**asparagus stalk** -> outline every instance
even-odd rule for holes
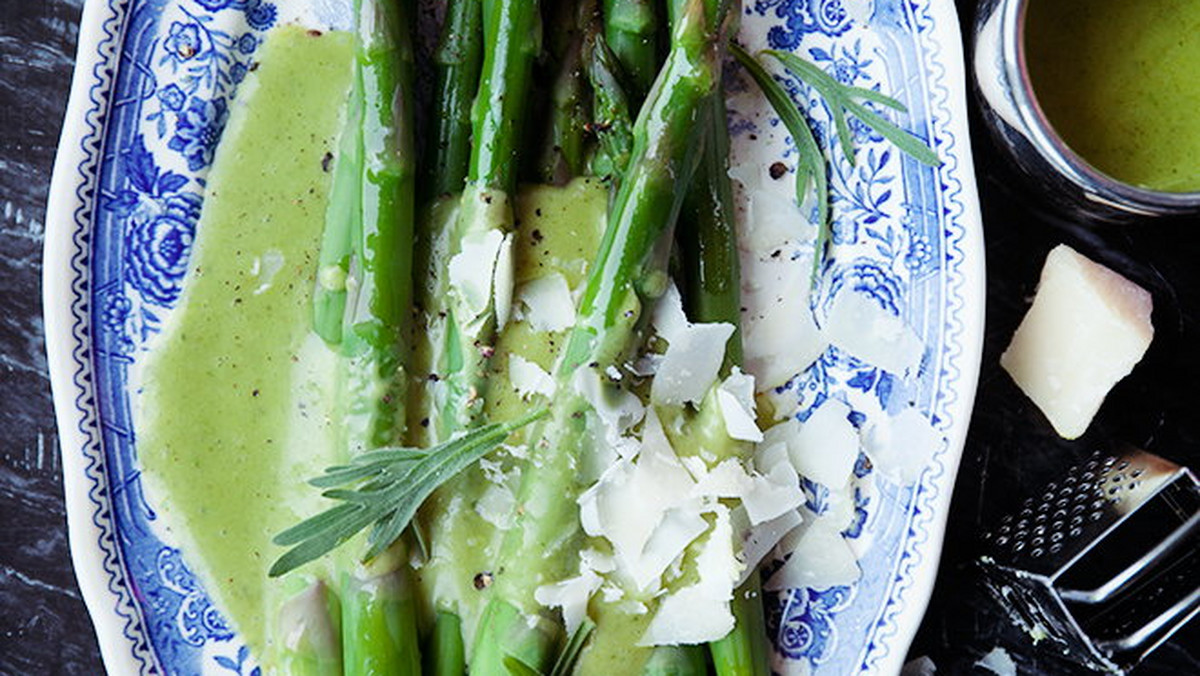
[[[588,75],[593,93],[592,129],[596,135],[598,143],[590,161],[590,170],[593,175],[613,179],[615,184],[627,168],[633,140],[633,124],[629,103],[619,79],[620,64],[600,32],[594,30],[586,47]]]
[[[656,38],[658,28],[657,3],[653,0],[604,0],[605,38],[623,68],[627,78],[629,97],[636,103],[641,102],[648,92],[658,70],[658,56]]]
[[[445,232],[433,233],[428,244],[434,250],[437,284],[427,308],[446,314],[438,330],[435,363],[440,383],[431,412],[430,436],[440,442],[479,421],[487,382],[486,375],[497,328],[496,308],[494,291],[478,308],[454,283],[448,262],[463,252],[465,242],[482,240],[494,231],[505,235],[515,228],[511,197],[515,193],[521,124],[524,120],[533,63],[540,48],[539,3],[533,0],[490,0],[480,5],[479,0],[455,0],[458,4],[476,7],[453,7],[444,32],[460,31],[458,54],[465,55],[453,78],[455,87],[439,88],[440,109],[460,113],[468,82],[474,79],[473,47],[479,45],[483,60],[471,111],[469,158],[464,177],[458,173],[466,128],[460,123],[444,132],[455,137],[438,143],[445,159],[436,161],[434,185],[440,193],[461,190],[458,215]],[[439,674],[463,674],[462,622],[452,608],[436,608],[431,670]],[[430,522],[432,539],[444,538],[459,520],[451,515],[439,515]],[[470,477],[457,477],[441,489],[450,495],[468,485]],[[426,574],[435,577],[459,572],[430,569]],[[482,21],[468,20],[469,9],[477,13]],[[489,261],[469,261],[470,265],[488,265]]]
[[[479,89],[472,110],[472,148],[466,187],[461,196],[458,216],[449,233],[448,257],[463,253],[465,243],[485,241],[492,232],[507,234],[514,228],[511,198],[516,188],[521,123],[524,117],[533,61],[539,50],[540,30],[537,1],[492,0],[484,6],[484,60]],[[445,385],[441,400],[435,405],[436,429],[441,439],[478,422],[487,381],[486,370],[497,325],[494,292],[486,298],[474,298],[446,275],[441,280],[443,295],[449,299],[445,349],[441,375]],[[490,261],[471,261],[471,264],[488,265]]]
[[[742,343],[740,329],[740,275],[731,186],[728,175],[729,142],[723,94],[711,98],[712,114],[708,122],[706,145],[699,172],[690,189],[681,226],[683,247],[687,250],[687,304],[692,320],[700,322],[726,322],[736,328],[727,345],[724,375],[742,363]],[[766,633],[759,578],[755,573],[734,594],[732,608],[736,625],[729,635],[709,645],[716,672],[719,676],[769,676]],[[735,451],[742,446],[730,445],[728,450]],[[713,449],[719,451],[726,447],[717,445]]]
[[[349,455],[394,443],[403,427],[406,380],[407,331],[412,289],[412,245],[415,197],[415,162],[412,101],[413,61],[410,27],[411,6],[389,0],[355,0],[358,52],[356,61],[357,121],[358,144],[353,155],[338,160],[339,166],[357,160],[358,218],[351,220],[350,295],[340,338],[345,361],[346,441]],[[342,600],[343,672],[348,675],[384,672],[414,673],[419,667],[415,611],[403,543],[396,544],[392,551],[365,565],[345,560],[339,581]],[[326,241],[334,240],[327,230]]]
[[[583,173],[585,161],[585,137],[584,130],[588,123],[587,86],[583,64],[584,37],[582,22],[590,7],[594,12],[595,2],[586,0],[579,3],[567,3],[559,8],[554,32],[565,36],[566,43],[559,57],[550,97],[549,133],[543,146],[538,163],[538,178],[542,183],[561,185]]]
[[[618,362],[633,343],[635,324],[643,306],[665,288],[664,258],[653,255],[670,232],[681,205],[683,194],[675,190],[676,183],[689,181],[697,165],[698,125],[709,112],[705,103],[719,80],[719,48],[730,0],[719,0],[708,7],[700,0],[691,0],[673,34],[669,56],[634,127],[634,146],[629,168],[616,195],[596,263],[592,267],[568,347],[555,373],[559,386],[549,419],[534,435],[529,464],[523,477],[519,502],[525,508],[504,541],[491,600],[478,630],[470,672],[475,676],[506,675],[505,660],[514,658],[535,669],[545,670],[561,630],[558,620],[540,608],[533,595],[539,585],[569,577],[582,536],[576,517],[574,497],[579,489],[574,469],[586,446],[585,414],[589,405],[570,385],[577,368],[603,368]]]
[[[287,600],[281,607],[279,613],[280,635],[283,641],[281,648],[279,668],[281,672],[293,676],[334,676],[342,674],[342,651],[340,637],[340,609],[338,599],[323,581],[318,580],[306,584],[303,589]]]
[[[434,55],[436,109],[433,116],[434,127],[428,175],[429,196],[433,198],[457,193],[463,189],[470,161],[471,147],[471,108],[479,83],[483,46],[482,23],[482,0],[449,0],[437,50]]]

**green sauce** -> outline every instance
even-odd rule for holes
[[[278,611],[305,578],[331,578],[330,563],[320,560],[281,580],[269,580],[266,571],[283,550],[269,542],[275,534],[329,505],[304,481],[338,460],[347,434],[341,428],[347,414],[336,405],[344,379],[342,360],[311,331],[312,297],[330,184],[326,154],[334,151],[351,75],[353,39],[346,33],[313,34],[287,26],[270,34],[261,51],[261,65],[243,84],[214,162],[184,295],[137,377],[137,442],[145,483],[169,542],[178,545],[222,610],[260,656],[270,657]],[[603,230],[608,191],[598,181],[580,180],[563,187],[529,186],[521,190],[517,210],[519,225],[514,247],[517,285],[554,271],[578,287]],[[528,410],[505,373],[508,355],[517,353],[551,371],[562,337],[532,331],[527,323],[511,321],[500,339],[487,405],[488,416],[498,419]],[[450,553],[456,570],[472,571],[450,595],[474,600],[473,573],[484,568],[494,528],[460,500],[460,529],[438,551]]]
[[[178,545],[222,610],[255,649],[264,649],[284,590],[280,581],[267,581],[268,567],[282,551],[269,543],[275,534],[322,507],[303,481],[328,465],[335,445],[334,415],[324,385],[336,378],[336,359],[310,331],[312,289],[330,179],[322,164],[327,152],[333,151],[350,82],[353,41],[346,33],[313,34],[292,26],[272,32],[260,51],[261,65],[242,85],[212,169],[184,296],[146,361],[136,402],[139,455],[147,488],[170,541]]]
[[[1183,192],[1200,190],[1200,5],[1193,0],[1033,0],[1028,7],[1025,44],[1028,70],[1043,112],[1065,143],[1097,169],[1121,181],[1162,191]]]

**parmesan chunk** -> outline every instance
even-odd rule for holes
[[[1070,440],[1079,437],[1087,428],[1112,386],[1131,372],[1147,350],[1153,337],[1151,295],[1133,282],[1079,254],[1066,245],[1059,245],[1048,254],[1033,303],[999,362],[1026,395],[1042,410],[1058,434]]]
[[[587,615],[588,602],[591,596],[600,586],[603,579],[590,570],[584,569],[579,576],[555,583],[540,586],[534,591],[535,600],[546,607],[558,607],[562,609],[564,623],[569,634],[579,626]]]
[[[749,310],[743,315],[744,343],[746,370],[754,375],[759,391],[783,385],[807,368],[825,351],[828,342],[816,325],[810,305],[812,258],[808,256],[793,260],[781,254],[778,258],[756,259],[744,268],[742,284],[742,302]]]
[[[683,311],[680,294],[673,283],[659,300],[652,316],[652,323],[659,336],[668,342],[668,346],[651,385],[651,401],[660,404],[672,404],[697,403],[705,396],[716,380],[724,355],[726,345],[735,328],[728,323],[689,323]]]
[[[488,230],[480,233],[471,233],[463,239],[460,253],[451,258],[448,267],[450,282],[450,293],[467,309],[469,316],[463,319],[464,323],[472,323],[487,310],[489,304],[493,302],[493,286],[495,271],[504,247],[505,234],[497,230]]]

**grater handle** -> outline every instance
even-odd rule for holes
[[[1194,514],[1151,550],[1102,585],[1092,590],[1080,590],[1060,588],[1059,593],[1064,600],[1087,604],[1101,603],[1109,599],[1122,588],[1138,579],[1150,569],[1152,563],[1167,555],[1182,543],[1188,541],[1190,536],[1200,527],[1200,512]]]
[[[1144,654],[1151,651],[1172,635],[1175,628],[1183,626],[1200,612],[1200,587],[1197,587],[1187,596],[1128,636],[1114,640],[1097,642],[1097,646],[1110,654],[1138,651]]]

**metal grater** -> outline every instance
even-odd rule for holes
[[[1115,457],[1099,453],[1044,489],[1040,495],[1027,499],[1018,513],[1006,516],[988,539],[992,553],[981,560],[987,590],[1036,641],[1048,641],[1070,659],[1098,670],[1119,673],[1137,663],[1200,611],[1200,485],[1191,470],[1144,451],[1131,448]]]

